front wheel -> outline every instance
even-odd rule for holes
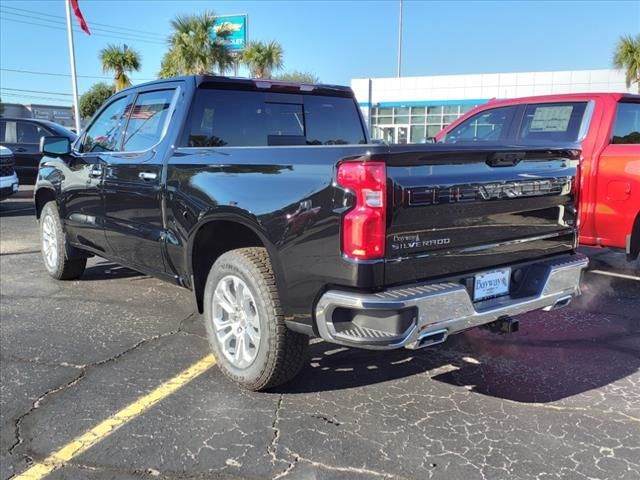
[[[40,231],[42,255],[46,269],[50,276],[58,280],[68,280],[75,279],[81,276],[85,269],[86,265],[86,258],[69,259],[66,251],[70,248],[66,243],[66,239],[56,204],[52,201],[45,204],[42,210],[40,220]]]
[[[263,248],[243,248],[228,252],[219,257],[210,270],[205,289],[204,300],[204,312],[208,339],[221,370],[226,376],[244,388],[256,391],[283,384],[295,377],[304,364],[308,337],[289,330],[285,325],[274,275],[267,251]]]

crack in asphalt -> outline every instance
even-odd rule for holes
[[[45,400],[51,396],[61,391],[66,390],[80,382],[86,375],[89,369],[90,369],[114,362],[120,359],[124,356],[144,345],[157,340],[178,334],[200,336],[189,332],[183,331],[184,323],[198,313],[194,311],[180,321],[177,328],[171,331],[140,340],[130,347],[114,355],[102,360],[82,365],[67,364],[67,366],[80,369],[79,374],[73,379],[59,386],[50,389],[37,398],[26,412],[17,417],[14,423],[14,433],[16,440],[8,450],[9,455],[14,456],[18,447],[24,443],[24,439],[22,435],[21,426],[24,420],[35,411],[36,411]],[[22,455],[29,465],[34,462],[34,457],[24,453]],[[11,478],[17,474],[13,474]]]
[[[273,433],[273,437],[271,442],[267,449],[267,453],[271,456],[273,466],[278,461],[277,454],[278,441],[280,437],[280,430],[279,426],[280,418],[280,412],[282,408],[283,398],[284,400],[284,394],[280,394],[278,400],[274,414],[273,422],[271,426]],[[281,459],[280,459],[280,461],[286,461]]]

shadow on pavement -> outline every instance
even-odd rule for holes
[[[87,267],[81,278],[81,281],[113,280],[117,279],[134,278],[134,277],[147,278],[144,274],[105,260],[94,265]]]
[[[416,351],[402,350],[375,352],[343,348],[322,342],[312,345],[310,363],[296,380],[278,389],[279,393],[310,393],[362,387],[431,372],[428,381],[441,382],[485,395],[526,403],[553,402],[603,386],[633,374],[640,368],[640,349],[617,344],[628,342],[631,336],[640,343],[640,331],[631,332],[603,333],[599,328],[590,338],[562,339],[536,338],[535,331],[531,332],[524,338],[518,338],[518,334],[500,337],[484,331],[476,330],[452,337],[443,345]],[[408,389],[428,390],[423,377]]]
[[[532,312],[520,317],[520,333],[502,336],[476,329],[452,336],[442,345],[415,351],[401,350],[375,352],[343,348],[322,342],[311,345],[311,360],[298,379],[278,390],[287,393],[308,393],[361,387],[426,373],[428,382],[441,382],[489,396],[520,402],[553,402],[613,383],[640,370],[640,317],[634,314],[638,307],[638,281],[612,279],[586,274],[584,284],[585,294],[570,307],[552,312]],[[407,385],[408,389],[430,390],[423,374],[420,379]]]

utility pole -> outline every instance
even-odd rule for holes
[[[75,123],[76,133],[79,134],[81,129],[80,124],[80,116],[78,98],[78,92],[76,72],[75,58],[73,34],[72,28],[71,17],[70,0],[65,0],[66,10],[67,33],[69,50],[72,85],[73,103]]]
[[[399,0],[399,16],[398,39],[397,63],[397,77],[399,78],[401,75],[401,69],[402,47],[402,43],[403,21],[403,0]]]

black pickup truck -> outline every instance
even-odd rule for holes
[[[419,348],[443,342],[449,335],[483,325],[497,330],[514,328],[513,315],[537,309],[549,310],[565,306],[577,292],[586,258],[576,253],[574,190],[580,151],[573,145],[552,148],[507,146],[478,141],[471,145],[382,145],[369,143],[365,123],[350,88],[199,76],[153,82],[124,90],[109,99],[72,145],[67,137],[45,137],[35,196],[45,268],[56,279],[80,278],[89,256],[97,255],[192,290],[199,310],[203,313],[211,346],[223,373],[246,388],[257,390],[279,385],[295,376],[303,365],[309,336],[319,336],[327,342],[368,349]]]

